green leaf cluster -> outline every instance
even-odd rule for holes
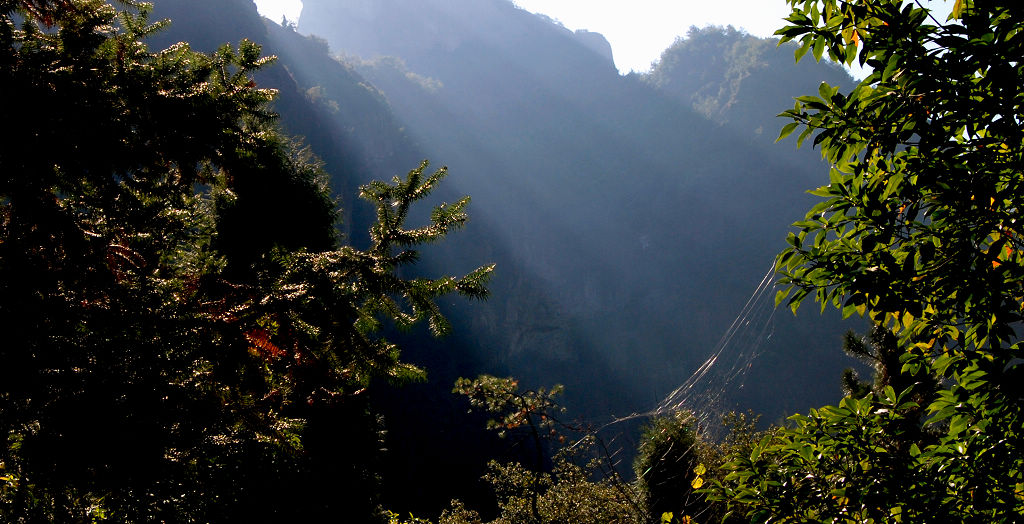
[[[794,120],[783,129],[784,136],[802,127],[801,139],[811,136],[831,166],[829,184],[811,192],[822,200],[812,208],[789,237],[790,247],[779,256],[778,266],[787,287],[778,297],[795,307],[810,293],[823,305],[834,304],[847,314],[869,314],[875,321],[895,327],[907,339],[933,340],[936,349],[949,345],[965,350],[1007,347],[1015,342],[1012,325],[1020,319],[1022,284],[1017,235],[1024,135],[1020,127],[1022,66],[1013,58],[1023,51],[1020,29],[1024,21],[1019,11],[990,2],[968,3],[960,18],[939,26],[926,9],[896,1],[833,2],[795,2],[791,25],[779,31],[783,41],[799,37],[815,45],[824,45],[840,58],[851,48],[860,48],[859,59],[875,71],[848,95],[823,84],[817,96],[798,97],[795,108],[782,114]],[[843,35],[851,30],[860,35],[855,41]]]
[[[733,457],[727,477],[710,492],[751,521],[910,522],[1015,522],[1024,511],[1021,391],[1017,386],[1022,350],[1017,332],[1024,310],[1024,285],[1018,220],[1024,195],[1024,137],[1021,126],[1024,97],[1024,12],[1006,2],[959,0],[949,20],[938,21],[922,3],[893,0],[791,0],[790,25],[778,31],[782,41],[800,40],[797,58],[808,51],[848,64],[858,60],[874,72],[848,94],[823,84],[817,96],[798,97],[779,139],[802,128],[798,143],[811,137],[830,166],[829,184],[810,192],[821,199],[796,226],[776,264],[786,288],[776,298],[795,310],[808,295],[825,306],[871,318],[882,332],[895,334],[875,356],[887,362],[875,392],[792,418],[792,426],[777,438],[765,438],[749,455]]]
[[[791,417],[792,426],[775,436],[767,436],[753,446],[748,454],[735,456],[723,468],[729,473],[710,490],[709,497],[715,500],[726,500],[744,517],[754,522],[780,521],[791,522],[928,522],[945,515],[950,508],[935,504],[934,495],[937,489],[942,489],[940,478],[932,468],[925,467],[921,449],[916,443],[908,443],[907,432],[913,432],[916,425],[907,423],[906,412],[917,406],[888,387],[882,396],[859,399],[848,397],[839,404]]]

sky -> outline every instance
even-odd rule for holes
[[[731,25],[757,36],[769,36],[783,24],[782,19],[789,14],[788,3],[782,0],[513,0],[516,5],[528,11],[544,14],[573,30],[584,29],[602,33],[612,46],[615,63],[621,72],[647,72],[663,51],[692,26],[703,27],[707,25]],[[272,20],[279,21],[284,14],[289,20],[297,20],[301,10],[301,0],[254,0],[261,13]],[[932,0],[928,4],[939,5],[948,13],[952,0]]]
[[[790,12],[785,1],[756,0],[515,0],[516,4],[529,11],[543,13],[559,21],[569,29],[586,29],[602,33],[611,44],[616,65],[624,73],[631,71],[646,72],[663,51],[692,26],[729,25],[744,29],[757,36],[768,36],[784,24],[780,21]]]

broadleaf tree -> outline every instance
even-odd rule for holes
[[[371,232],[372,247],[364,251],[342,245],[335,227],[336,210],[323,173],[310,156],[276,129],[268,104],[275,94],[254,84],[252,73],[272,61],[248,40],[208,55],[192,51],[186,43],[151,52],[142,39],[162,26],[147,21],[148,5],[128,0],[113,6],[99,0],[2,0],[0,4],[0,94],[5,106],[0,158],[0,423],[0,515],[7,522],[314,520],[330,515],[368,522],[374,510],[374,473],[367,457],[380,447],[376,423],[360,393],[376,378],[399,380],[421,378],[424,372],[401,361],[399,349],[375,333],[384,322],[406,326],[425,318],[437,332],[447,327],[432,299],[450,292],[483,298],[490,266],[461,277],[403,279],[396,270],[416,260],[416,245],[440,238],[466,221],[465,201],[437,208],[428,226],[407,228],[404,211],[442,179],[444,169],[425,176],[426,163],[392,184],[367,185],[362,195],[379,208],[381,221]]]
[[[790,0],[789,25],[776,32],[782,42],[799,41],[796,54],[870,66],[872,73],[848,94],[824,83],[816,95],[798,97],[779,139],[800,130],[798,143],[811,139],[830,166],[828,184],[811,192],[822,199],[797,224],[776,264],[786,287],[776,299],[796,309],[808,295],[849,315],[862,314],[897,335],[904,377],[920,377],[900,392],[891,388],[798,416],[782,436],[762,442],[749,456],[734,457],[728,477],[714,488],[715,497],[732,502],[734,510],[756,521],[907,522],[955,521],[970,522],[1016,521],[1024,511],[1024,419],[1019,382],[1022,351],[1018,333],[1024,301],[1024,261],[1019,220],[1024,197],[1024,62],[1024,10],[1009,1],[958,0],[950,19],[938,19],[926,2],[895,0]],[[935,394],[933,374],[940,375],[941,386]]]

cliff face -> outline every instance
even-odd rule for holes
[[[602,34],[582,29],[578,29],[574,34],[577,40],[585,46],[593,51],[614,65],[613,51],[611,45]]]

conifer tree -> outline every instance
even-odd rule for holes
[[[147,5],[125,0],[119,9],[98,0],[9,0],[0,2],[0,98],[5,101],[6,128],[0,148],[0,329],[5,335],[0,354],[0,515],[6,521],[217,521],[290,516],[310,519],[340,508],[363,521],[373,512],[373,471],[366,452],[379,447],[377,427],[360,395],[374,379],[403,380],[422,378],[424,372],[401,361],[398,348],[374,333],[385,321],[407,327],[424,318],[438,334],[449,328],[432,299],[450,292],[483,298],[490,266],[460,277],[402,279],[396,270],[417,260],[415,246],[438,239],[464,223],[467,200],[436,208],[426,227],[406,228],[408,206],[427,195],[446,172],[427,173],[425,163],[401,179],[367,186],[362,195],[378,207],[380,222],[371,230],[372,246],[363,252],[341,244],[335,229],[336,211],[322,172],[310,156],[278,133],[267,105],[275,93],[255,86],[251,74],[271,61],[250,41],[202,55],[182,43],[154,53],[141,41],[163,24],[147,21]],[[296,502],[301,491],[321,481],[325,483]]]
[[[887,385],[901,391],[909,384],[899,383],[898,377],[901,366],[899,359],[901,352],[896,339],[892,332],[876,324],[867,337],[860,337],[851,330],[843,335],[843,349],[846,354],[859,360],[873,369],[873,377],[871,382],[862,380],[853,368],[847,368],[842,374],[842,387],[846,396],[862,397],[873,391],[880,392]]]

